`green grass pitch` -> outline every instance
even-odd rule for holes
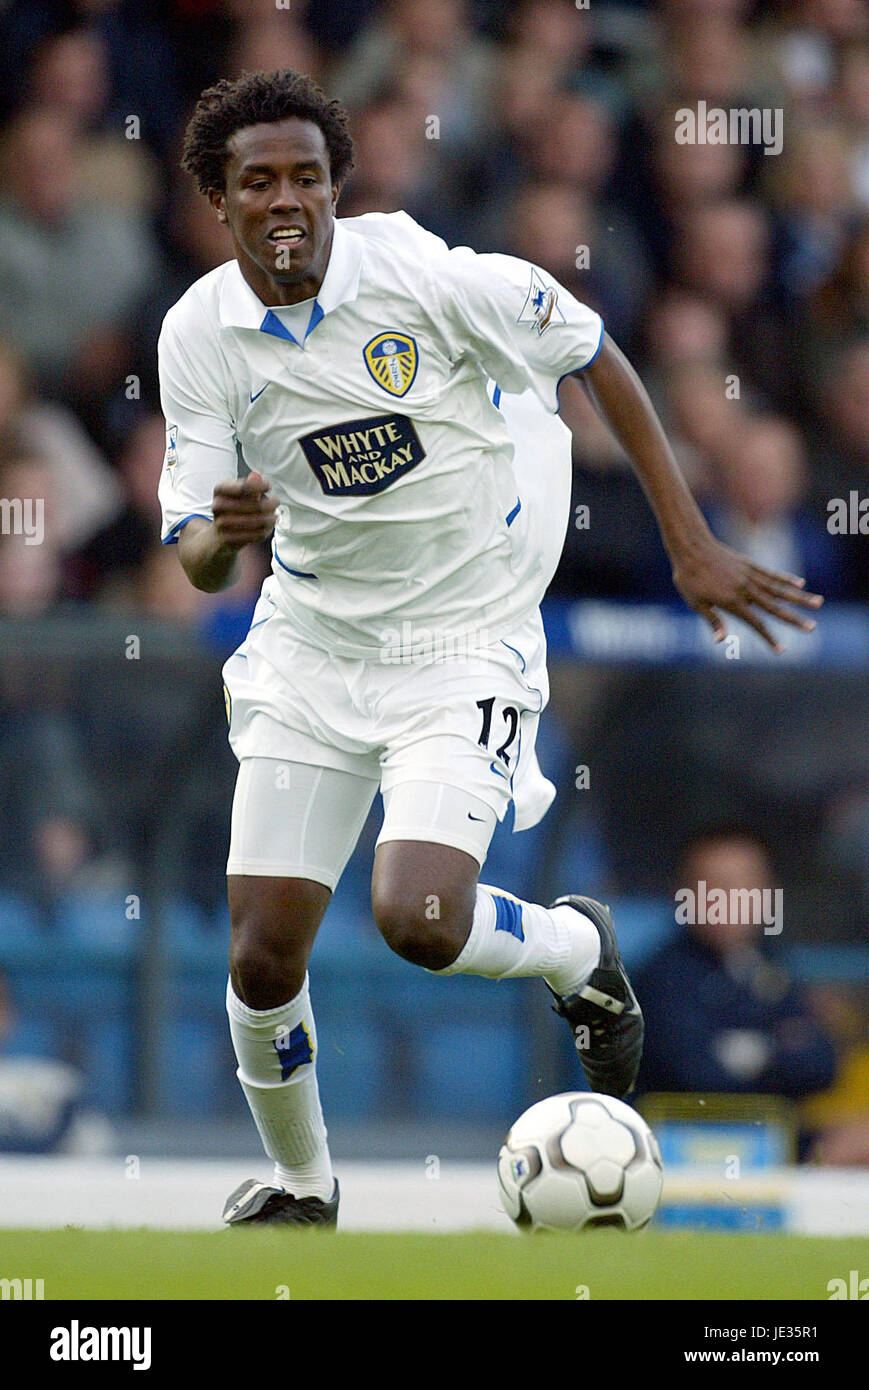
[[[829,1299],[828,1282],[869,1266],[869,1240],[768,1235],[734,1235],[649,1231],[634,1236],[606,1229],[578,1235],[343,1233],[280,1230],[201,1232],[142,1230],[93,1231],[71,1228],[60,1230],[0,1230],[1,1272],[44,1281],[44,1299],[290,1300],[489,1300],[604,1300]]]

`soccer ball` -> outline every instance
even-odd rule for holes
[[[571,1091],[544,1099],[527,1109],[513,1125],[499,1154],[498,1175],[503,1207],[519,1227],[576,1231],[593,1226],[612,1225],[633,1232],[648,1224],[660,1200],[663,1178],[661,1156],[657,1140],[641,1116],[626,1103],[606,1095]]]

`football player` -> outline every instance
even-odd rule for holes
[[[632,1088],[642,1050],[643,1017],[620,959],[610,912],[591,898],[571,893],[544,907],[478,881],[495,825],[513,801],[517,830],[537,823],[555,795],[533,755],[536,726],[549,694],[539,602],[558,557],[569,511],[569,438],[557,415],[559,381],[578,375],[627,453],[655,512],[679,592],[722,640],[726,613],[737,615],[777,648],[762,613],[809,630],[813,621],[790,610],[818,606],[800,578],[763,569],[714,539],[679,471],[647,393],[599,318],[538,266],[510,257],[451,250],[403,213],[336,219],[339,191],[353,164],[345,112],[304,75],[282,71],[220,82],[202,95],[187,129],[183,162],[230,234],[235,258],[197,281],[166,315],[158,346],[167,449],[160,485],[165,543],[176,543],[189,581],[210,593],[232,584],[243,547],[271,538],[273,561],[247,639],[224,667],[231,744],[239,760],[227,870],[231,928],[227,1005],[240,1082],[274,1171],[269,1181],[247,1180],[227,1200],[227,1223],[335,1224],[338,1202],[316,1079],[317,1039],[306,968],[317,929],[379,789],[385,809],[371,877],[374,919],[389,946],[407,960],[440,975],[542,976],[573,1033],[591,1089],[621,1097]]]

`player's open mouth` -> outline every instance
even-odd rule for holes
[[[294,246],[299,244],[304,238],[306,234],[302,228],[295,226],[275,229],[266,239],[274,245],[281,245]]]

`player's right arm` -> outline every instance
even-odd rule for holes
[[[216,335],[194,292],[189,292],[166,316],[158,344],[161,404],[166,421],[167,447],[158,491],[163,514],[162,543],[178,545],[180,561],[192,585],[207,592],[216,592],[235,582],[238,554],[245,546],[268,538],[274,528],[277,503],[268,494],[269,484],[258,472],[239,479],[233,386],[227,366],[217,346]]]
[[[213,521],[201,516],[192,517],[180,533],[178,544],[180,561],[190,581],[196,588],[208,592],[218,592],[235,582],[238,554],[246,545],[268,539],[274,527],[277,502],[268,495],[270,484],[256,471],[242,480],[237,479],[219,483],[214,490],[212,502]]]

